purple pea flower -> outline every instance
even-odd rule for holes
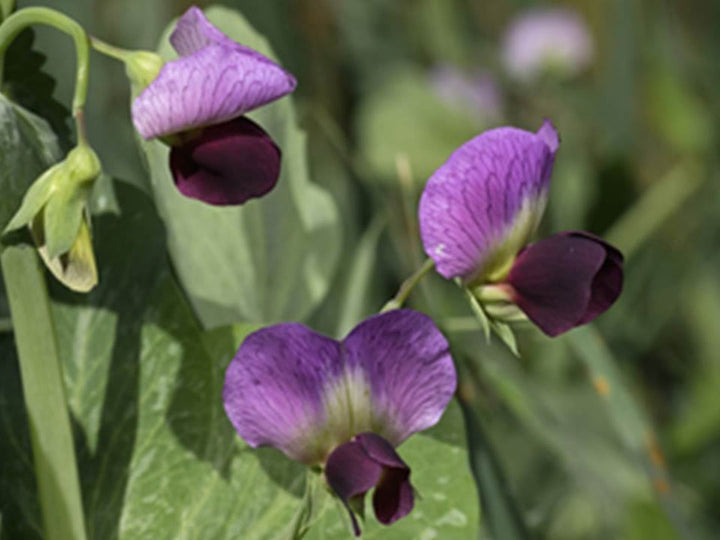
[[[275,186],[280,172],[280,150],[267,133],[243,114],[292,92],[297,84],[295,78],[272,61],[259,53],[230,39],[210,23],[199,8],[191,7],[179,20],[169,40],[181,58],[164,64],[157,77],[132,101],[133,124],[144,139],[160,137],[171,145],[170,168],[179,191],[185,195],[214,205],[235,205],[265,194]]]
[[[617,249],[594,236],[584,232],[567,232],[527,245],[541,218],[545,206],[554,159],[559,143],[557,132],[547,120],[536,134],[511,127],[502,127],[487,131],[461,146],[429,179],[421,198],[419,211],[420,229],[425,251],[435,261],[437,272],[447,279],[457,278],[481,300],[488,300],[488,291],[492,292],[493,300],[513,303],[546,334],[554,336],[590,321],[608,309],[617,298],[622,288],[622,256]]]
[[[502,60],[509,74],[519,80],[527,81],[535,78],[548,68],[561,75],[573,76],[582,71],[592,60],[594,52],[592,36],[588,27],[578,13],[565,8],[535,8],[523,12],[511,22],[505,34],[502,50]]]
[[[472,114],[483,120],[496,120],[500,117],[502,110],[502,97],[497,82],[489,71],[477,70],[474,74],[469,75],[448,64],[441,64],[431,70],[429,76],[430,82],[437,96],[448,106],[459,108]]]
[[[401,309],[374,316],[362,322],[342,342],[325,337],[298,323],[279,324],[259,330],[246,338],[227,370],[223,396],[226,413],[241,437],[252,447],[269,445],[279,449],[291,458],[308,465],[324,467],[324,479],[349,511],[355,535],[361,534],[353,509],[362,502],[367,491],[374,487],[373,502],[376,517],[382,524],[389,524],[409,514],[414,501],[409,468],[394,449],[412,434],[430,427],[439,421],[455,390],[456,375],[447,342],[430,318],[419,312]]]

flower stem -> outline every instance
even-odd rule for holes
[[[132,55],[134,51],[120,48],[109,44],[93,36],[90,36],[90,46],[98,52],[116,60],[124,62]]]
[[[77,60],[75,89],[73,99],[72,108],[77,130],[78,141],[85,141],[85,134],[82,110],[86,100],[88,83],[89,61],[89,42],[87,34],[77,22],[65,15],[55,10],[41,7],[30,7],[19,10],[7,18],[0,26],[0,82],[2,78],[5,52],[13,40],[23,29],[34,24],[42,24],[54,27],[70,36],[74,39]]]
[[[401,285],[395,297],[386,303],[380,311],[380,313],[401,308],[414,287],[419,283],[426,274],[434,268],[434,261],[431,259],[427,259],[421,267],[412,275],[405,280]]]
[[[34,248],[24,245],[6,247],[0,258],[12,319],[22,378],[23,390],[28,416],[40,505],[42,512],[45,538],[49,540],[84,540],[86,536],[81,495],[71,427],[67,406],[60,362],[44,276]]]

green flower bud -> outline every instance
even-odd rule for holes
[[[79,291],[87,291],[97,283],[97,274],[90,236],[89,219],[87,211],[87,200],[94,183],[101,171],[100,161],[93,150],[86,144],[82,143],[68,153],[64,160],[50,168],[35,181],[26,194],[20,208],[7,225],[6,232],[28,225],[44,262],[55,276],[69,288]]]
[[[147,51],[133,51],[122,58],[125,62],[126,72],[133,86],[133,94],[138,94],[156,78],[164,64],[163,60],[158,54]]]

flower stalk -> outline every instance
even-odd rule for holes
[[[381,308],[380,313],[383,313],[395,309],[401,308],[414,288],[422,279],[422,278],[434,268],[435,264],[432,259],[427,259],[419,269],[402,283],[396,295]]]
[[[89,39],[84,29],[75,21],[69,17],[55,10],[41,7],[32,7],[19,10],[7,18],[0,26],[0,81],[2,77],[5,52],[14,39],[22,30],[31,25],[40,24],[51,26],[70,36],[74,40],[77,62],[75,87],[72,105],[72,111],[76,126],[78,142],[85,141],[85,132],[83,118],[83,108],[86,100],[88,84],[89,62]]]

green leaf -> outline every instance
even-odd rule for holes
[[[243,338],[254,326],[223,327],[207,333],[200,327],[167,265],[164,249],[164,231],[150,200],[136,188],[116,181],[113,189],[100,184],[93,206],[98,213],[93,217],[97,255],[103,280],[90,294],[80,296],[54,285],[54,317],[66,379],[68,401],[78,426],[79,461],[90,538],[225,539],[279,538],[297,510],[304,483],[304,469],[273,449],[250,450],[237,436],[223,410],[221,395],[225,369]]]
[[[332,498],[331,492],[320,473],[308,469],[306,476],[306,481],[305,494],[299,508],[288,529],[288,538],[295,540],[303,539],[322,515]]]
[[[0,164],[0,193],[0,229],[4,229],[10,219],[20,206],[23,196],[34,180],[61,158],[57,140],[47,122],[8,100],[4,95],[0,94]]]
[[[377,522],[369,506],[366,510],[366,518],[363,526],[363,539],[429,539],[436,538],[445,540],[476,539],[479,520],[479,506],[476,489],[469,468],[462,414],[459,405],[453,400],[439,424],[427,431],[413,436],[398,448],[398,453],[411,469],[411,481],[416,490],[415,507],[409,515],[388,527]],[[338,504],[328,505],[324,515],[310,530],[305,539],[310,540],[345,540],[352,535],[346,510]],[[370,505],[369,497],[366,505]]]
[[[432,92],[429,78],[421,72],[409,68],[396,70],[385,82],[377,87],[362,101],[358,114],[358,128],[361,154],[379,179],[389,182],[396,182],[397,172],[396,162],[398,155],[406,155],[418,185],[422,186],[428,177],[444,162],[455,149],[481,131],[488,124],[465,110],[452,108],[446,105]]]
[[[3,515],[1,539],[21,538],[32,540],[42,538],[42,523],[35,479],[27,417],[21,389],[22,385],[14,341],[11,334],[0,334],[0,506]]]
[[[486,529],[490,532],[491,538],[506,540],[520,540],[529,538],[527,529],[522,519],[520,511],[505,479],[505,475],[497,456],[474,411],[468,406],[463,406],[470,449],[470,460],[482,506]]]
[[[33,29],[27,28],[16,37],[8,48],[5,57],[2,86],[2,93],[26,109],[46,120],[57,137],[62,148],[66,149],[70,147],[71,132],[68,122],[71,113],[68,108],[53,98],[56,83],[52,76],[44,72],[42,68],[46,61],[45,55],[33,49],[35,34]],[[10,0],[5,2],[10,7],[15,1]]]
[[[383,217],[376,217],[361,237],[349,266],[346,270],[348,274],[346,282],[336,329],[336,336],[345,336],[365,317],[370,315],[377,307],[368,305],[369,291],[372,283],[373,271],[376,266],[378,245],[381,234],[385,227],[387,220]]]
[[[282,172],[276,188],[267,196],[249,202],[240,207],[214,207],[182,196],[174,186],[168,167],[168,148],[160,142],[141,143],[149,166],[157,206],[167,228],[169,250],[178,275],[192,305],[206,328],[240,321],[271,322],[305,318],[324,297],[329,288],[338,258],[341,238],[339,219],[335,204],[326,192],[309,181],[305,151],[305,134],[297,127],[293,105],[288,97],[248,115],[267,130],[283,151]],[[238,13],[217,6],[206,11],[209,19],[231,37],[271,57],[272,53],[268,45]],[[166,58],[172,56],[165,38],[159,52]]]

